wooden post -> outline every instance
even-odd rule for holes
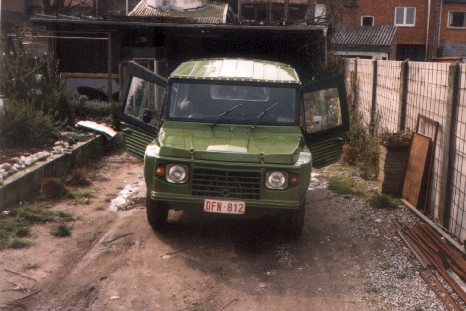
[[[108,67],[107,65],[108,73],[108,100],[111,104],[113,102],[112,77],[112,45],[111,34],[112,33],[108,32],[107,37],[107,51],[108,55],[107,57]]]
[[[445,228],[449,229],[450,225],[449,221],[450,217],[451,205],[453,174],[452,174],[455,155],[454,151],[455,147],[455,136],[459,102],[459,83],[460,61],[457,61],[449,66],[447,99],[447,112],[445,125],[443,127],[444,131],[443,136],[444,145],[442,150],[443,152],[442,175],[440,181],[438,220]]]
[[[398,127],[400,131],[402,131],[406,130],[406,122],[407,104],[408,82],[409,66],[409,62],[410,61],[406,60],[401,63],[400,89],[400,100],[399,98],[400,106],[398,120]]]

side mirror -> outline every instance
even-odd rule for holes
[[[144,123],[149,123],[152,119],[152,113],[149,109],[145,109],[143,115],[142,119]]]

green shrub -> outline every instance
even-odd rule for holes
[[[53,104],[53,105],[50,110],[50,114],[53,115],[54,120],[59,123],[65,125],[74,125],[75,121],[75,115],[71,104],[67,98],[64,94],[60,94],[56,99]]]
[[[51,116],[47,115],[43,112],[38,110],[32,105],[24,101],[20,101],[6,100],[0,110],[0,137],[4,138],[9,146],[35,146],[43,144],[45,140],[52,140],[57,137],[58,129],[56,124]]]
[[[357,153],[354,162],[347,163],[352,165],[354,164],[361,168],[362,173],[362,177],[368,179],[376,177],[378,172],[379,146],[379,140],[377,135],[372,134],[370,128],[365,123],[363,116],[360,112],[353,108],[354,109],[350,109],[350,128],[346,136],[346,143],[353,147],[357,148]]]
[[[78,101],[73,101],[71,106],[72,106],[75,115],[80,119],[87,119],[100,120],[112,118],[115,108],[115,104],[110,102],[94,100],[87,100],[87,97],[81,96]]]

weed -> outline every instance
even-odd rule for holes
[[[376,194],[371,197],[369,201],[369,205],[373,208],[382,209],[395,209],[398,207],[397,205],[391,197],[384,194]]]
[[[394,266],[390,263],[388,262],[385,263],[384,263],[379,267],[383,270],[388,270]]]
[[[32,241],[21,239],[15,238],[13,239],[7,243],[7,247],[10,248],[19,249],[28,247],[34,244],[33,243]]]
[[[46,206],[40,205],[29,205],[31,206],[14,208],[7,214],[2,214],[0,218],[0,249],[10,247],[21,248],[21,241],[19,238],[30,236],[31,228],[31,224],[40,223],[53,222],[59,219],[62,221],[71,221],[75,220],[72,215],[63,211],[57,212],[46,210]]]
[[[67,184],[78,186],[89,186],[91,183],[88,178],[88,170],[85,168],[79,168],[74,170],[73,170],[70,177],[67,181]]]
[[[407,274],[405,273],[399,273],[398,275],[397,273],[397,278],[401,280],[405,279],[407,276]]]
[[[42,181],[41,188],[41,192],[48,198],[58,198],[65,194],[66,193],[66,189],[64,183],[60,178],[54,177],[50,177],[48,178],[44,178]]]
[[[16,217],[22,219],[27,222],[30,223],[44,223],[48,222],[53,221],[53,217],[52,213],[48,212],[44,212],[26,209],[19,209],[16,211],[12,212],[12,215],[16,215]]]
[[[76,192],[72,192],[73,198],[92,198],[96,196],[92,193],[93,192],[88,191],[74,191]]]
[[[16,237],[25,237],[30,236],[30,228],[28,226],[25,226],[18,228],[15,233]]]
[[[348,155],[343,153],[343,159],[347,159],[348,164],[360,167],[363,172],[363,177],[368,178],[372,178],[377,176],[378,170],[379,146],[379,140],[377,136],[372,134],[369,127],[364,120],[363,114],[353,108],[350,111],[350,128],[346,137],[346,143],[353,148],[348,148],[353,154]],[[376,129],[376,123],[372,126]]]
[[[73,221],[74,219],[73,215],[64,211],[58,211],[57,213],[58,217],[59,217],[63,220],[68,221]]]
[[[32,263],[28,262],[24,264],[23,267],[24,270],[35,270],[39,268],[41,266],[37,263]]]
[[[333,176],[328,179],[328,184],[329,182],[328,188],[333,191],[339,194],[346,195],[357,195],[364,196],[365,192],[362,185],[355,180],[351,178],[346,178],[338,176]]]
[[[53,235],[56,237],[63,237],[70,236],[71,234],[71,228],[69,225],[65,224],[60,224],[57,228],[57,229],[52,232],[52,236]]]

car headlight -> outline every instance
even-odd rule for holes
[[[274,189],[286,189],[288,186],[288,174],[287,172],[277,171],[270,171],[266,173],[265,184],[267,188]]]
[[[166,171],[165,177],[168,182],[173,183],[185,183],[188,181],[189,177],[189,170],[187,166],[186,165],[176,164],[170,164],[166,166]]]

